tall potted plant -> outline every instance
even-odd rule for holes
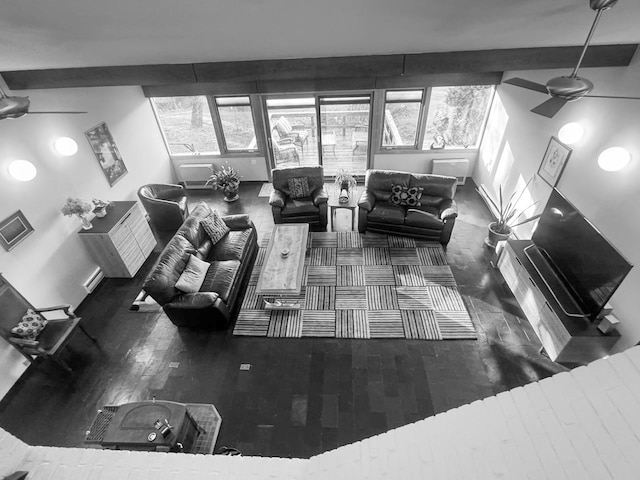
[[[224,200],[228,202],[233,202],[239,198],[238,192],[240,184],[240,174],[234,167],[223,165],[220,170],[216,171],[214,165],[211,165],[212,174],[206,182],[205,185],[211,185],[214,190],[222,189],[224,196]]]
[[[87,216],[93,209],[92,204],[85,201],[81,198],[77,197],[68,197],[64,205],[61,210],[61,213],[66,216],[76,215],[81,221],[83,229],[87,230],[92,228],[92,225]]]
[[[519,220],[529,208],[535,206],[540,202],[536,201],[525,208],[519,208],[518,205],[524,192],[530,184],[532,179],[531,178],[520,191],[514,191],[506,202],[503,200],[502,185],[499,186],[499,198],[497,204],[491,197],[485,196],[495,209],[497,216],[496,221],[492,222],[488,225],[488,234],[485,240],[485,244],[491,248],[495,248],[498,242],[508,239],[512,233],[514,227],[536,220],[542,215],[538,214],[520,221]],[[482,194],[479,189],[477,191]]]

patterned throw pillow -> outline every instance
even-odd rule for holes
[[[308,197],[310,195],[310,191],[307,177],[296,177],[288,179],[288,184],[291,198],[295,199],[304,197]]]
[[[18,323],[11,331],[12,334],[19,337],[30,340],[35,340],[39,334],[47,324],[47,320],[43,316],[31,309],[28,309],[26,313]]]
[[[389,200],[392,204],[413,207],[421,206],[420,200],[424,189],[421,187],[407,187],[399,185],[393,185],[391,191],[393,191]]]
[[[231,230],[229,228],[216,211],[213,211],[212,214],[200,221],[200,223],[207,234],[210,238],[213,244],[215,244]]]

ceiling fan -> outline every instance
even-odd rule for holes
[[[21,117],[28,113],[31,114],[83,114],[88,112],[68,111],[59,111],[37,112],[29,111],[30,101],[28,97],[10,96],[5,93],[0,86],[0,120],[7,119],[12,119]]]
[[[598,22],[603,12],[613,7],[619,0],[590,0],[590,8],[596,11],[596,16],[589,32],[578,62],[571,75],[552,78],[544,85],[517,77],[505,80],[505,83],[550,95],[552,97],[530,111],[546,117],[551,118],[568,102],[577,100],[584,97],[597,98],[634,99],[640,100],[640,97],[631,97],[588,95],[594,87],[593,83],[585,78],[578,77],[577,74]]]

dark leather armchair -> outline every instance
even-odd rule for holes
[[[288,167],[276,168],[272,170],[272,181],[274,189],[269,200],[272,210],[273,217],[276,224],[289,223],[303,223],[316,224],[326,228],[327,223],[328,195],[324,188],[324,175],[322,166],[313,166],[311,167]],[[289,181],[291,179],[299,179],[304,177],[308,186],[308,195],[292,198],[292,192]]]
[[[71,338],[78,327],[94,344],[97,340],[86,332],[81,323],[81,319],[74,314],[70,305],[62,305],[44,308],[36,308],[21,294],[0,274],[0,331],[1,335],[31,362],[34,362],[34,358],[50,358],[67,371],[71,371],[70,367],[59,355]],[[48,319],[45,326],[34,338],[22,337],[11,332],[29,308],[38,316],[45,312],[51,312],[60,311],[64,313],[64,318]]]
[[[443,245],[448,245],[458,212],[454,197],[458,180],[454,177],[425,174],[414,174],[407,172],[371,169],[366,172],[365,187],[358,204],[359,218],[358,226],[361,233],[368,231],[410,236],[428,240],[438,241]],[[421,194],[418,205],[395,201],[392,197],[392,189],[399,186],[408,189],[419,189]]]
[[[149,215],[152,224],[157,231],[164,231],[174,232],[178,229],[189,214],[188,209],[186,192],[183,186],[172,184],[150,184],[141,186],[137,193],[143,206]]]

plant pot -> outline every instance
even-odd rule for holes
[[[239,197],[238,191],[239,187],[239,186],[227,186],[223,188],[224,200],[227,202],[231,202],[236,201]]]
[[[496,231],[495,228],[498,222],[493,222],[488,225],[488,234],[485,240],[485,244],[494,250],[498,242],[506,240],[510,237],[511,233],[511,229],[509,227],[508,233],[501,233]]]
[[[88,219],[86,215],[78,215],[79,219],[80,219],[82,224],[82,228],[85,230],[89,230],[89,229],[93,228],[93,226],[91,222]]]
[[[103,208],[95,209],[94,212],[96,216],[96,217],[101,218],[105,217],[107,213],[106,207],[101,207]]]

